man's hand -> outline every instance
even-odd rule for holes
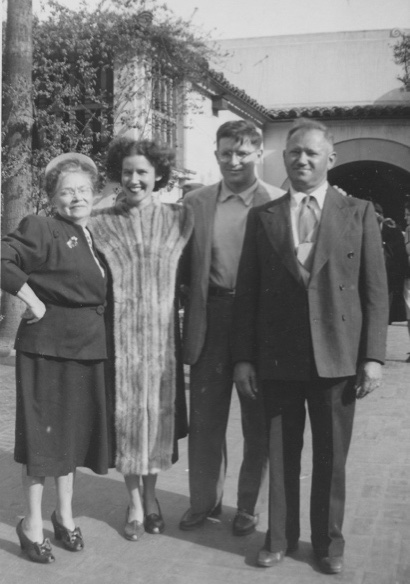
[[[237,388],[241,395],[246,398],[255,400],[257,395],[258,390],[257,387],[256,374],[255,370],[253,366],[250,362],[238,362],[234,367],[234,371],[233,378]]]
[[[370,361],[362,361],[358,368],[355,387],[356,391],[356,396],[359,400],[379,387],[381,382],[382,372],[382,365],[378,362],[368,360]]]

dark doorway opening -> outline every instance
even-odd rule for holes
[[[404,201],[410,201],[410,173],[402,169],[388,163],[373,161],[358,161],[339,166],[330,170],[328,179],[330,184],[339,186],[349,194],[359,198],[379,203],[383,208],[385,217],[392,217],[404,230],[405,226],[404,217]]]

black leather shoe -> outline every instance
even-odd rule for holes
[[[157,505],[158,509],[158,513],[152,513],[146,516],[144,522],[145,531],[151,534],[161,534],[165,528],[165,524],[162,515],[158,500],[156,500]]]
[[[128,521],[129,512],[129,508],[127,508],[127,516],[125,525],[124,530],[124,537],[130,541],[139,541],[145,532],[144,525],[143,523],[136,520]]]
[[[65,548],[71,551],[79,551],[83,550],[84,546],[84,540],[81,531],[79,527],[75,527],[72,531],[66,528],[58,521],[56,515],[55,510],[52,514],[51,519],[53,525],[55,537],[56,540],[61,540]]]
[[[337,574],[341,572],[343,568],[343,556],[335,556],[333,557],[324,557],[318,558],[318,564],[321,571],[326,574]]]
[[[299,550],[299,545],[298,541],[297,541],[293,543],[289,543],[286,551],[286,555],[289,555],[294,553]]]
[[[23,519],[17,524],[16,530],[20,543],[21,549],[32,562],[47,564],[48,563],[53,563],[55,559],[52,553],[51,545],[49,539],[45,538],[41,544],[31,541],[23,532],[22,526],[24,519]]]
[[[191,508],[187,510],[181,519],[179,525],[179,529],[187,531],[192,530],[200,527],[204,524],[207,517],[214,518],[218,517],[222,511],[222,506],[220,502],[211,512],[207,512],[193,513]]]
[[[222,504],[220,501],[214,508],[207,516],[208,517],[212,518],[216,518],[220,516],[222,512]]]
[[[259,515],[252,515],[242,510],[238,510],[233,521],[232,528],[233,535],[238,536],[244,536],[250,534],[254,532],[259,520]]]
[[[283,551],[275,552],[271,552],[263,548],[259,551],[256,562],[258,566],[269,568],[275,566],[283,561],[285,554]]]

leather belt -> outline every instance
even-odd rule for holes
[[[91,310],[96,312],[100,316],[104,314],[105,310],[105,309],[104,305],[90,306],[66,306],[47,302],[46,304],[45,302],[46,307],[51,307],[59,309],[66,309],[70,311],[78,311]]]
[[[208,296],[219,297],[234,297],[235,293],[235,290],[218,286],[213,285],[208,287]]]

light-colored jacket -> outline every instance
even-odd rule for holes
[[[214,222],[218,195],[220,191],[222,182],[218,182],[214,185],[203,187],[188,194],[184,200],[184,205],[192,209],[194,217],[194,230],[189,243],[188,268],[189,299],[185,309],[184,328],[184,363],[192,365],[197,361],[204,345],[207,324],[207,303]],[[260,206],[283,195],[283,190],[259,180],[253,201],[253,206]]]

